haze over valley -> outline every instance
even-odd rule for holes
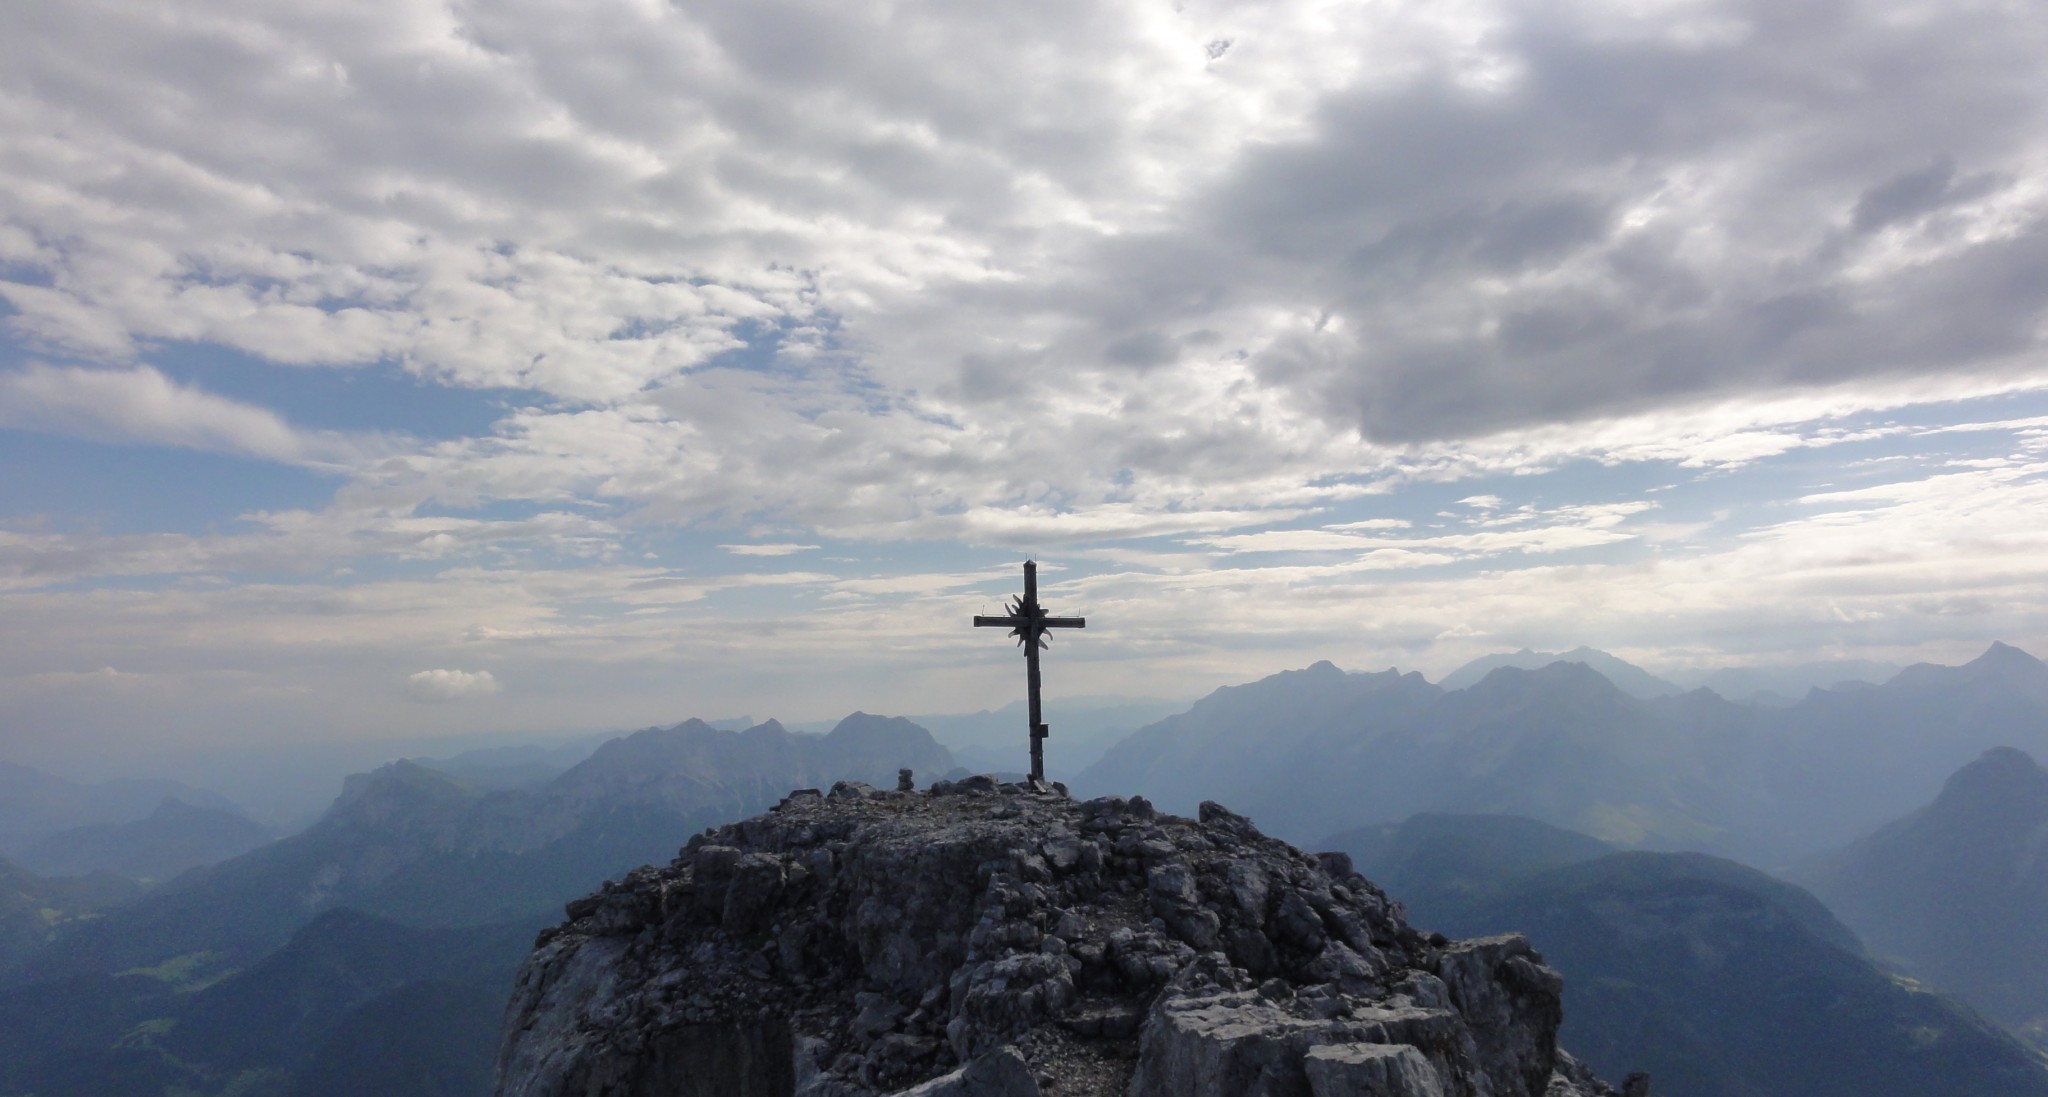
[[[2048,1058],[2028,1040],[2048,1030],[2048,937],[2026,898],[2047,778],[2032,758],[2048,756],[2048,666],[2005,644],[1959,666],[1914,665],[1885,677],[1731,701],[1706,688],[1687,691],[1591,648],[1484,658],[1435,684],[1412,672],[1345,673],[1327,662],[1222,689],[1142,727],[1107,733],[1091,765],[1062,773],[1081,797],[1116,787],[1192,815],[1196,799],[1239,803],[1261,828],[1308,848],[1344,850],[1421,925],[1457,935],[1529,932],[1567,978],[1565,1042],[1607,1074],[1648,1067],[1674,1093],[1911,1094],[1968,1090],[2048,1094]],[[487,1093],[503,997],[535,931],[559,918],[563,904],[641,864],[665,864],[685,836],[771,808],[789,789],[851,779],[891,788],[904,767],[922,783],[967,775],[950,746],[988,750],[995,713],[924,718],[949,730],[946,744],[911,719],[853,714],[821,734],[745,717],[698,721],[558,746],[499,747],[387,764],[353,776],[312,826],[279,838],[243,818],[218,794],[161,781],[82,784],[12,768],[0,972],[9,1023],[0,1092],[154,1094],[176,1087],[206,1093]],[[1152,714],[1162,704],[1097,699],[1074,706],[1100,720]],[[1023,766],[1022,733],[1009,712],[1012,770]],[[1735,966],[1698,965],[1705,946]],[[1839,1004],[1814,1015],[1815,994]]]

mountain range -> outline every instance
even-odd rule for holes
[[[1579,663],[1598,673],[1623,693],[1645,699],[1674,695],[1685,691],[1681,687],[1610,654],[1584,645],[1565,653],[1534,652],[1526,647],[1515,652],[1484,656],[1467,663],[1440,680],[1437,685],[1444,690],[1461,690],[1477,684],[1493,671],[1506,666],[1522,670],[1539,670],[1557,663]]]
[[[1412,673],[1347,674],[1328,662],[1213,692],[1186,712],[1149,725],[1119,743],[1073,782],[1078,794],[1142,792],[1170,810],[1189,811],[1203,798],[1236,805],[1273,833],[1297,840],[1428,811],[1521,814],[1629,846],[1696,849],[1772,866],[1846,843],[1931,798],[1944,775],[1994,745],[2048,749],[2048,666],[2013,647],[1996,644],[1964,667],[1916,665],[1877,685],[1858,683],[1813,690],[1789,707],[1735,704],[1706,689],[1645,699],[1630,696],[1583,662],[1554,662],[1534,670],[1499,665],[1466,689],[1447,690]]]
[[[1606,652],[1583,645],[1565,653],[1539,652],[1528,649],[1482,656],[1445,675],[1437,684],[1446,690],[1468,688],[1502,665],[1532,671],[1559,662],[1581,662],[1605,677],[1624,693],[1646,699],[1673,695],[1704,687],[1731,701],[1775,707],[1792,704],[1814,688],[1833,688],[1848,683],[1882,683],[1898,673],[1901,666],[1870,660],[1844,659],[1747,665],[1704,669],[1677,669],[1662,675],[1653,674]]]
[[[0,854],[15,855],[34,842],[59,832],[87,826],[127,823],[147,817],[168,798],[193,807],[240,814],[236,805],[218,794],[172,780],[128,778],[96,783],[76,781],[15,763],[0,762]]]
[[[2048,772],[2024,751],[1996,747],[1953,774],[1933,802],[1840,850],[1796,867],[1794,871],[1881,954],[1929,984],[1960,995],[1993,1016],[2038,1036],[2048,1033]]]
[[[2022,1047],[1938,995],[1915,992],[1873,965],[1854,936],[1808,894],[1716,857],[1616,851],[1624,846],[1700,848],[1772,865],[1842,846],[1810,879],[1883,958],[2018,1025],[2042,1012],[2021,997],[2008,1009],[1947,968],[1933,944],[1965,941],[2010,958],[2012,983],[2038,986],[2024,927],[2048,924],[2036,899],[2040,772],[2017,751],[1995,751],[1942,788],[1940,777],[1999,744],[2048,749],[2048,666],[1996,644],[1965,667],[1912,666],[1885,682],[1812,689],[1794,703],[1736,703],[1710,690],[1619,689],[1590,649],[1493,667],[1454,690],[1411,673],[1346,674],[1327,662],[1220,691],[1123,739],[1073,782],[1076,796],[1143,793],[1177,813],[1212,798],[1295,840],[1352,827],[1321,846],[1345,849],[1422,924],[1466,935],[1523,928],[1567,975],[1570,1043],[1612,1070],[1650,1065],[1664,1094],[1850,1093],[1775,1050],[1771,1040],[1832,1041],[1850,1055],[1839,1080],[1935,1079],[1916,1092],[1943,1093],[1943,1075],[1993,1093],[2032,1094],[2037,1066]],[[318,1093],[479,1094],[506,982],[539,926],[556,921],[562,903],[641,863],[665,864],[692,833],[761,812],[793,789],[850,778],[888,787],[906,766],[924,781],[957,771],[958,760],[914,721],[856,713],[819,735],[768,723],[727,730],[696,720],[610,739],[396,762],[354,777],[306,830],[180,874],[148,890],[106,872],[63,879],[0,861],[0,1093],[294,1097]],[[92,787],[30,773],[35,808],[0,817],[33,820],[36,849],[102,847],[75,868],[149,845],[153,809],[163,866],[176,829],[233,806],[144,781]],[[954,737],[1006,750],[1001,710],[962,717]],[[1985,893],[1976,922],[1929,920],[1959,888]],[[1671,1053],[1654,1063],[1634,1049],[1648,1039]],[[1741,998],[1742,980],[1775,989]]]
[[[454,777],[473,789],[484,792],[511,790],[538,786],[565,772],[587,758],[614,735],[581,736],[564,743],[489,747],[460,752],[443,757],[414,757],[411,761]],[[750,722],[739,728],[725,728],[714,722],[706,722],[716,730],[743,730]]]
[[[2040,1053],[1950,999],[1906,986],[1867,959],[1856,936],[1811,894],[1735,862],[1694,853],[1619,851],[1588,837],[1516,816],[1421,815],[1399,824],[1334,834],[1325,845],[1351,854],[1357,869],[1403,902],[1413,923],[1458,937],[1525,932],[1565,979],[1563,1041],[1604,1074],[1644,1068],[1660,1093],[1700,1097],[1970,1097],[2048,1095],[2048,1068]]]
[[[1676,672],[1666,675],[1667,679],[1685,688],[1707,688],[1732,701],[1779,706],[1792,704],[1815,688],[1834,688],[1847,683],[1879,684],[1895,676],[1902,668],[1895,664],[1866,660],[1843,659],[1807,662],[1726,667],[1700,672]]]
[[[111,872],[141,881],[163,881],[198,866],[216,863],[255,849],[277,837],[273,832],[234,812],[195,806],[168,796],[144,819],[121,823],[101,823],[65,830],[44,837],[22,848],[15,858],[27,869],[49,876],[76,876],[98,871]]]
[[[953,759],[922,728],[902,719],[854,714],[825,735],[794,734],[772,722],[731,733],[694,720],[609,740],[572,768],[538,787],[484,792],[418,763],[403,760],[354,777],[316,825],[240,856],[191,870],[135,899],[58,926],[0,981],[0,1094],[158,1095],[173,1091],[241,1097],[302,1097],[315,1093],[482,1094],[508,983],[539,927],[557,920],[563,903],[640,864],[668,862],[687,838],[707,827],[761,812],[795,788],[851,779],[892,786],[901,767],[933,777],[953,769]],[[48,887],[24,873],[25,886]]]
[[[1108,748],[1135,729],[1186,709],[1185,701],[1082,696],[1046,698],[1046,718],[1052,730],[1046,760],[1048,776],[1066,781],[1098,759]],[[975,773],[1005,773],[1023,770],[1029,765],[1026,702],[1020,699],[993,710],[985,709],[970,713],[915,714],[904,717],[926,729],[954,755],[957,764]],[[790,724],[793,730],[825,730],[830,724]]]
[[[914,723],[856,713],[825,736],[791,733],[772,722],[739,732],[718,731],[696,720],[612,739],[576,766],[538,788],[482,793],[420,764],[403,760],[348,779],[340,796],[315,826],[229,861],[193,870],[157,889],[148,902],[113,911],[76,929],[29,967],[33,975],[146,967],[180,955],[204,951],[233,966],[277,947],[316,913],[345,905],[424,928],[495,923],[545,912],[609,875],[671,857],[683,838],[707,826],[758,812],[797,786],[824,784],[845,777],[893,784],[899,766],[934,774],[952,769],[951,757]]]

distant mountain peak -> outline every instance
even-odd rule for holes
[[[2041,794],[2048,791],[2048,773],[2028,753],[2009,746],[1998,746],[1990,749],[1949,777],[1936,803],[1964,801],[1974,805],[2007,800],[2016,795]]]
[[[1804,871],[1824,900],[1880,951],[1926,982],[1966,996],[1972,1004],[2016,1026],[2048,1014],[2048,870],[2042,843],[2048,832],[2048,773],[2026,751],[1997,745],[1951,774],[1933,802],[1880,828],[1841,851],[1813,862]]]
[[[213,813],[205,809],[195,807],[174,796],[165,796],[148,818],[155,820],[171,819]]]
[[[1467,688],[1476,696],[1499,698],[1527,695],[1570,696],[1586,699],[1604,698],[1617,699],[1627,696],[1610,678],[1585,663],[1576,661],[1560,661],[1533,668],[1506,665],[1495,668],[1476,684]]]
[[[342,792],[323,819],[324,823],[353,822],[379,825],[402,818],[414,818],[462,808],[479,797],[477,793],[453,777],[408,759],[401,759],[369,772],[350,775],[345,780]]]
[[[695,717],[668,727],[650,727],[603,743],[587,758],[558,777],[554,783],[563,787],[594,780],[651,781],[688,766],[695,752],[707,749],[716,750],[722,745],[788,738],[779,724],[763,725],[745,732],[722,731]]]
[[[402,788],[425,791],[458,790],[462,788],[459,781],[439,771],[409,759],[400,759],[367,772],[350,775],[344,782],[343,800],[367,794],[377,790]]]
[[[650,728],[603,744],[587,759],[558,777],[549,787],[558,792],[581,788],[577,795],[617,797],[626,789],[669,790],[655,795],[692,797],[704,782],[749,784],[773,773],[775,781],[811,783],[847,778],[894,781],[897,769],[907,765],[920,773],[945,773],[952,768],[951,755],[921,726],[905,718],[854,712],[824,735],[792,732],[773,719],[741,731],[719,730],[696,718],[669,728]]]
[[[1975,767],[2020,768],[2030,770],[2039,769],[2038,765],[2032,757],[2018,748],[2007,746],[1997,746],[1984,751],[1976,761],[1965,767],[1965,771]]]
[[[882,716],[856,711],[840,721],[828,734],[828,739],[841,740],[882,736],[897,736],[915,734],[929,735],[922,727],[902,716]]]
[[[20,863],[42,876],[73,877],[104,870],[136,880],[166,880],[189,868],[225,860],[266,843],[274,836],[265,828],[235,812],[193,805],[176,795],[166,795],[147,817],[116,824],[93,824],[57,832],[18,850]]]
[[[1888,685],[1914,687],[1962,686],[1982,682],[1993,682],[2026,689],[2048,690],[2048,665],[2023,650],[2001,642],[1993,642],[1984,652],[1970,662],[1957,666],[1929,663],[1918,663],[1903,669]]]
[[[219,821],[226,820],[252,826],[256,825],[248,817],[239,812],[212,807],[195,805],[174,794],[163,798],[146,819],[151,824],[176,825],[200,821]]]
[[[1994,640],[1984,652],[1965,666],[1990,670],[2015,670],[2031,674],[2037,674],[2048,670],[2048,665],[2020,648]]]
[[[837,754],[837,765],[849,773],[870,772],[886,758],[896,758],[904,765],[934,773],[951,769],[952,756],[922,725],[901,716],[888,717],[856,712],[843,720],[825,737],[825,746]]]
[[[1515,652],[1483,656],[1468,663],[1447,675],[1438,683],[1446,691],[1470,688],[1504,666],[1532,672],[1559,663],[1585,665],[1625,694],[1644,699],[1675,695],[1684,692],[1681,688],[1613,655],[1586,645],[1581,645],[1567,652],[1538,652],[1525,647]]]

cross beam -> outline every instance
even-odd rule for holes
[[[1031,741],[1031,776],[1034,781],[1044,782],[1043,741],[1049,734],[1049,727],[1042,720],[1039,650],[1050,646],[1044,632],[1054,628],[1085,628],[1085,617],[1050,617],[1037,600],[1036,561],[1027,560],[1024,564],[1025,593],[1021,598],[1013,599],[1008,614],[1001,616],[977,615],[972,619],[974,627],[1001,627],[1010,629],[1024,652],[1027,661],[1028,709]]]

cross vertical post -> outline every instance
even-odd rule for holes
[[[1052,628],[1084,628],[1086,619],[1078,617],[1050,617],[1037,600],[1036,562],[1028,559],[1024,564],[1025,591],[1023,597],[1012,600],[1009,613],[1002,616],[977,615],[972,619],[975,627],[1008,627],[1023,649],[1027,662],[1028,714],[1031,749],[1031,779],[1044,783],[1043,740],[1049,736],[1049,727],[1042,719],[1040,649],[1050,646],[1044,632]]]
[[[1027,660],[1028,716],[1030,736],[1031,777],[1038,781],[1044,781],[1043,762],[1043,740],[1049,736],[1049,726],[1043,722],[1041,703],[1040,643],[1024,643],[1023,648]],[[1025,582],[1024,604],[1037,608],[1035,561],[1027,560],[1024,566]]]

